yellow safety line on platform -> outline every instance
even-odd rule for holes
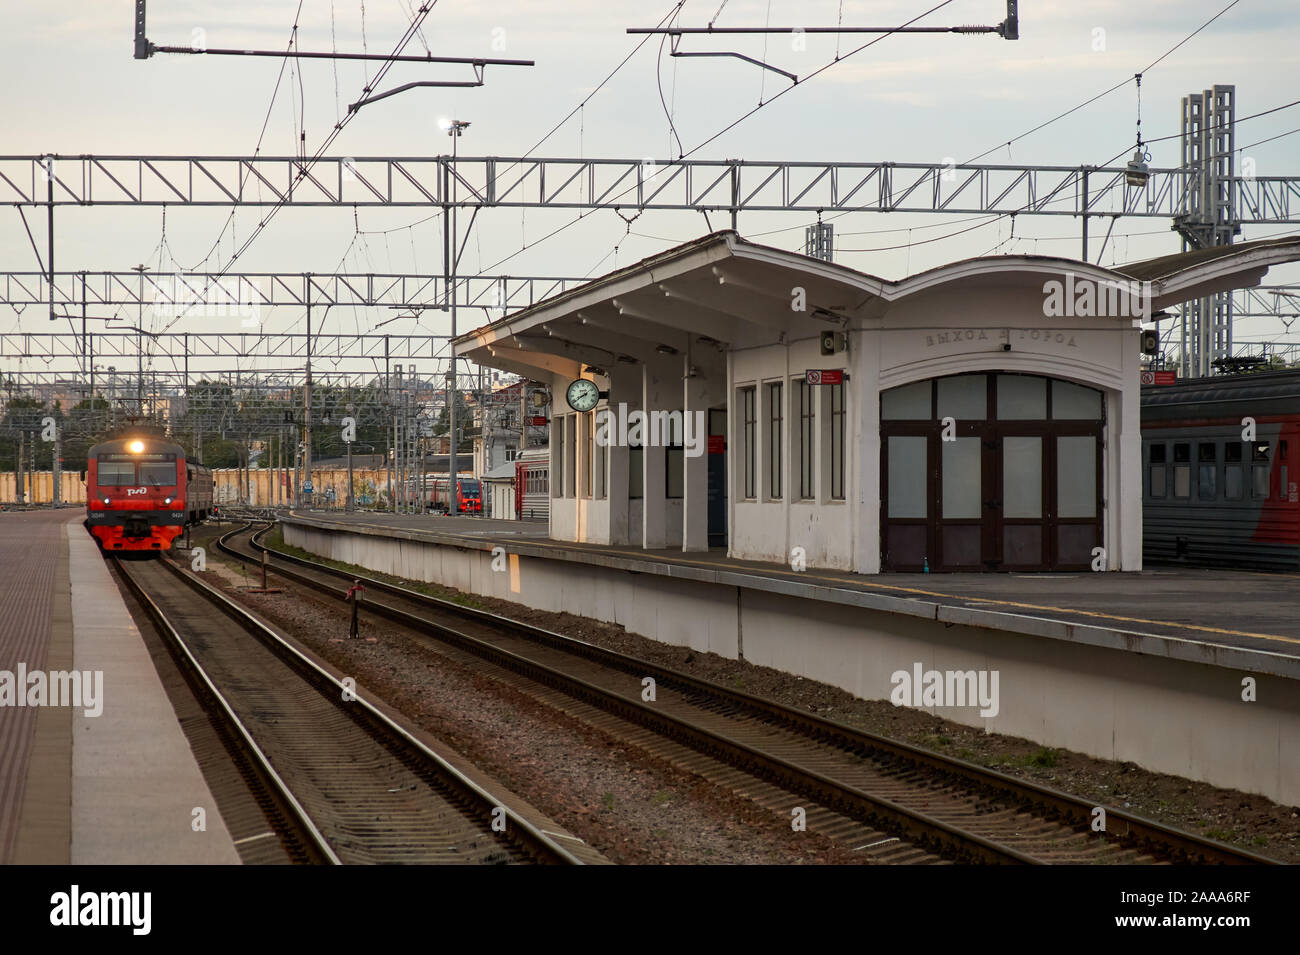
[[[807,578],[847,585],[844,589],[870,588],[924,596],[991,604],[1001,606],[1079,615],[1132,623],[1197,630],[1203,632],[1300,644],[1300,638],[1206,626],[1174,621],[1164,621],[1122,616],[1103,612],[1034,604],[990,598],[950,594],[901,586],[849,580],[843,578],[804,572],[797,579],[742,565],[720,561],[708,562],[676,557],[672,559],[649,557],[643,552],[602,549],[596,553],[610,553],[643,559],[657,560],[663,563],[681,563],[706,568],[726,568],[793,582]],[[562,549],[567,544],[554,544],[550,542],[529,541]]]

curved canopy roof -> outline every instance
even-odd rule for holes
[[[576,376],[583,362],[605,366],[613,361],[645,361],[672,350],[690,336],[701,336],[724,345],[758,344],[840,323],[874,319],[900,299],[952,286],[1041,288],[1046,281],[1067,277],[1100,282],[1149,282],[1152,310],[1214,293],[1258,284],[1270,266],[1300,260],[1300,235],[1187,252],[1110,268],[1067,258],[1029,255],[988,256],[952,262],[896,281],[884,279],[840,265],[748,241],[729,229],[703,236],[573,288],[455,339],[457,355],[535,378],[539,371]],[[802,289],[807,310],[795,312],[790,306],[795,289]]]

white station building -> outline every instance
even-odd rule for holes
[[[994,256],[955,262],[896,282],[751,242],[729,230],[705,236],[522,310],[455,340],[456,355],[545,383],[551,388],[550,536],[556,540],[690,551],[726,546],[729,557],[859,572],[1141,570],[1141,455],[1139,403],[1142,325],[1163,308],[1225,290],[1257,285],[1271,265],[1300,260],[1300,236],[1188,252],[1111,269],[1053,256]]]

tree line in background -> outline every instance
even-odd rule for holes
[[[188,455],[213,468],[292,466],[297,443],[302,440],[303,396],[301,386],[255,396],[239,395],[227,382],[203,380],[191,385],[184,400],[184,413],[171,417],[169,439],[184,446]],[[50,470],[53,445],[40,439],[45,417],[53,417],[62,435],[63,471],[85,471],[89,449],[99,442],[143,431],[163,435],[163,424],[110,405],[108,400],[98,395],[65,409],[59,401],[48,403],[32,397],[11,397],[0,420],[0,470],[14,470],[18,463],[20,433],[36,434],[36,470]],[[387,456],[392,443],[394,410],[382,386],[347,387],[324,384],[312,388],[312,460],[345,456],[347,448],[342,435],[343,417],[357,419],[353,453]],[[458,452],[472,451],[472,438],[464,436],[472,418],[464,394],[456,393]],[[448,412],[443,405],[430,430],[434,436],[446,436]]]

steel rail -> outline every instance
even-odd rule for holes
[[[1038,815],[1076,827],[1090,827],[1096,805],[1079,797],[900,741],[891,739],[733,689],[675,670],[496,614],[444,600],[368,576],[343,571],[271,548],[257,540],[271,527],[267,527],[250,542],[255,550],[268,552],[278,560],[296,564],[346,580],[360,579],[366,587],[430,606],[485,625],[504,628],[585,659],[640,676],[653,676],[657,683],[708,695],[821,742],[828,742],[850,752],[906,762],[1006,798]],[[1133,848],[1166,856],[1172,853],[1183,863],[1200,863],[1278,865],[1278,861],[1117,809],[1103,806],[1106,814],[1106,833]],[[284,576],[283,568],[269,567]]]

